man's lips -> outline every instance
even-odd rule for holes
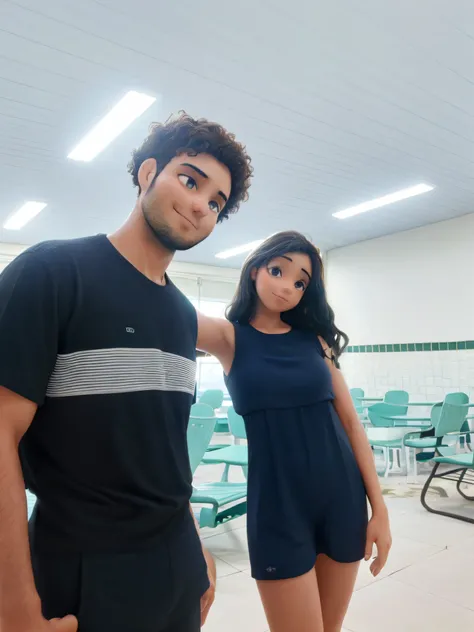
[[[177,209],[173,207],[176,213],[178,214],[187,221],[197,230],[197,226],[187,217],[183,214],[178,211],[177,210]]]

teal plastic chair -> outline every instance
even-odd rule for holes
[[[387,391],[384,397],[384,403],[405,406],[405,411],[399,414],[406,415],[408,410],[409,395],[407,391],[401,390],[391,390]]]
[[[247,445],[242,445],[234,444],[222,448],[218,450],[208,452],[202,459],[202,464],[224,464],[224,469],[221,482],[228,482],[229,472],[231,466],[236,466],[241,467],[245,477],[247,478],[248,468],[248,449]],[[244,421],[242,417],[236,413],[233,407],[229,407],[228,412],[229,427],[234,438],[238,440],[247,438]]]
[[[224,398],[224,394],[222,390],[218,389],[209,389],[204,392],[199,399],[199,403],[206,404],[210,406],[215,410],[221,408],[223,403]]]
[[[206,483],[193,488],[191,502],[192,506],[199,505],[199,509],[196,513],[196,517],[200,526],[213,528],[243,515],[247,512],[247,483],[233,483],[220,481]],[[194,475],[198,465],[202,462],[214,430],[215,420],[214,411],[204,404],[196,404],[193,411],[200,412],[199,416],[190,416],[187,435],[189,456],[191,469]],[[212,416],[204,417],[205,410],[212,412]],[[245,446],[231,446],[235,447],[247,447]]]
[[[367,419],[367,415],[365,413],[365,408],[362,403],[365,393],[363,389],[359,388],[350,388],[350,394],[356,410],[361,420]]]
[[[215,419],[215,412],[213,408],[209,405],[204,403],[199,403],[194,404],[191,408],[190,417],[200,417],[207,418],[210,416]]]
[[[214,431],[216,420],[214,410],[209,406],[205,404],[196,404],[192,406],[187,432],[187,441],[190,464],[193,475],[201,461],[210,443]]]
[[[401,459],[404,437],[409,431],[407,428],[395,426],[395,421],[389,417],[402,415],[406,414],[406,406],[401,406],[384,403],[377,403],[367,408],[367,414],[371,425],[366,428],[367,437],[370,445],[374,449],[381,449],[384,457],[385,466],[384,471],[384,476],[387,477],[392,468],[391,464],[395,461],[396,456],[401,467]]]
[[[473,518],[434,508],[428,505],[427,500],[428,491],[434,479],[442,479],[456,482],[456,488],[461,497],[469,501],[474,501],[474,497],[467,494],[460,488],[464,484],[474,485],[474,453],[447,453],[453,449],[449,445],[447,451],[445,445],[447,439],[459,436],[465,423],[468,409],[465,405],[450,404],[445,402],[442,407],[440,419],[435,431],[437,436],[436,455],[433,460],[434,464],[432,471],[423,488],[421,495],[421,503],[426,510],[432,513],[474,524]],[[440,469],[442,466],[454,466],[454,469]]]
[[[404,443],[406,451],[406,455],[407,465],[411,462],[410,450],[432,450],[429,452],[422,452],[414,457],[414,475],[417,476],[417,467],[418,461],[427,461],[432,459],[435,455],[434,451],[438,444],[437,441],[436,429],[439,423],[442,409],[444,403],[456,405],[464,405],[469,402],[469,398],[467,394],[460,392],[446,394],[444,402],[434,405],[431,410],[431,426],[425,429],[421,432],[411,433],[405,437]],[[460,431],[467,434],[458,435],[457,439],[461,444],[465,441],[470,443],[469,428],[469,423],[465,420]],[[445,452],[449,446],[445,446]],[[451,446],[455,445],[451,441]]]
[[[228,416],[229,428],[232,435],[237,439],[247,439],[246,431],[245,422],[242,416],[238,415],[235,411],[233,407],[229,407],[228,412]]]
[[[246,483],[241,484],[212,482],[201,485],[197,488],[193,488],[193,493],[191,499],[191,504],[200,506],[196,516],[200,526],[214,528],[223,523],[245,514],[247,509],[247,487]],[[214,412],[210,407],[204,404],[197,404],[192,407],[192,414],[189,421],[187,435],[191,471],[194,474],[206,451],[214,430],[215,419]],[[192,416],[197,412],[199,416]],[[211,413],[212,416],[203,416]]]
[[[214,410],[218,410],[222,407],[224,398],[224,394],[222,390],[218,389],[209,389],[204,392],[199,399],[199,403],[204,403],[210,405]],[[216,424],[215,431],[217,433],[228,433],[229,431],[228,423],[226,419],[218,419]]]
[[[436,429],[440,420],[443,403],[433,405],[430,413],[431,421],[431,425],[419,431],[410,433],[405,436],[404,442],[407,466],[407,475],[410,469],[411,455],[411,450],[415,450],[414,463],[414,476],[417,477],[417,465],[419,460],[427,460],[434,456],[434,452],[421,459],[417,459],[416,450],[424,450],[435,449],[437,445]]]
[[[456,404],[460,405],[464,405],[469,403],[469,397],[466,393],[460,392],[456,392],[447,394],[444,401],[448,403]],[[467,434],[462,434],[459,438],[459,442],[461,447],[470,447],[471,444],[470,429],[468,421],[466,420],[463,425],[461,432]]]

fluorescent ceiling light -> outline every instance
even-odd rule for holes
[[[249,252],[253,250],[262,244],[264,240],[258,240],[253,242],[251,242],[222,252],[215,254],[216,258],[225,259],[241,254]]]
[[[128,127],[132,122],[140,116],[156,101],[155,97],[133,91],[129,91],[113,109],[86,135],[72,152],[67,157],[73,160],[89,162],[94,158],[108,145]]]
[[[435,187],[425,184],[418,184],[418,185],[404,189],[394,193],[366,202],[357,205],[335,213],[332,216],[339,219],[343,219],[394,203],[405,199],[431,191]]]
[[[7,230],[19,230],[24,227],[27,223],[39,214],[47,205],[46,203],[32,201],[28,201],[21,208],[10,216],[2,227]]]

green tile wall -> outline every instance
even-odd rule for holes
[[[435,342],[426,342],[391,344],[365,345],[350,345],[346,350],[347,353],[369,353],[402,352],[437,351],[460,350],[474,350],[474,340],[467,341]]]

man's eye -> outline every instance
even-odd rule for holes
[[[196,188],[197,190],[197,184],[194,178],[186,174],[179,174],[178,178],[181,183],[187,188],[191,190]]]
[[[210,210],[216,213],[219,213],[221,210],[219,204],[215,201],[211,201],[210,200],[209,205]]]

